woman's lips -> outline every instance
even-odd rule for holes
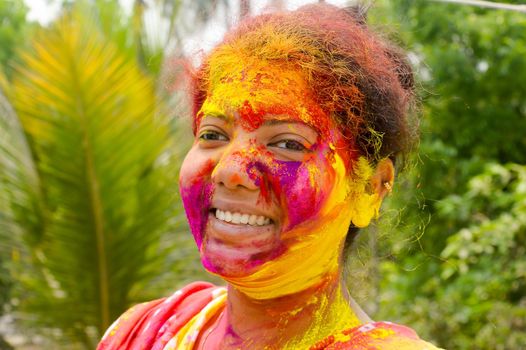
[[[248,223],[242,224],[238,215],[235,220],[240,222],[238,223],[228,222],[223,219],[216,218],[223,214],[217,214],[217,211],[211,211],[209,215],[206,236],[209,244],[212,242],[231,247],[244,248],[250,250],[254,249],[254,253],[260,253],[265,247],[270,248],[277,243],[278,230],[276,224],[271,220],[262,216],[257,216],[256,223],[252,224]]]
[[[210,271],[226,276],[244,276],[258,266],[281,253],[278,226],[272,221],[265,225],[234,224],[219,219],[215,217],[215,213],[210,212],[208,218],[208,222],[201,252],[204,266]]]

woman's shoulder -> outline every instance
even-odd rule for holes
[[[175,342],[183,330],[194,324],[197,316],[207,318],[207,311],[214,312],[223,305],[226,294],[225,288],[215,286],[206,282],[194,282],[182,288],[168,297],[155,300],[135,305],[122,314],[107,330],[96,350],[133,349],[162,349],[170,341]]]
[[[334,350],[338,349],[353,350],[389,350],[393,349],[402,350],[438,350],[438,348],[432,344],[420,339],[415,331],[408,327],[389,322],[372,322],[339,332],[324,339],[313,346],[308,350]]]

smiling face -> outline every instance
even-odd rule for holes
[[[191,229],[201,254],[203,265],[211,272],[219,275],[248,294],[261,298],[289,294],[292,280],[296,280],[296,288],[304,288],[320,281],[327,272],[336,273],[341,246],[351,219],[353,208],[348,199],[352,194],[365,191],[363,181],[351,181],[346,171],[351,163],[365,165],[357,160],[331,120],[316,104],[312,94],[300,72],[257,62],[252,65],[233,64],[229,69],[217,72],[212,69],[209,91],[196,120],[196,134],[195,141],[183,164],[180,175],[181,194]]]

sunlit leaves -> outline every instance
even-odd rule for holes
[[[12,226],[12,232],[19,231],[26,246],[18,268],[13,270],[20,283],[21,310],[31,313],[40,326],[61,328],[67,338],[82,342],[89,348],[109,324],[139,295],[130,293],[133,289],[145,291],[154,277],[162,270],[173,240],[163,240],[165,246],[160,246],[161,239],[173,229],[176,194],[176,177],[167,120],[162,114],[152,80],[143,74],[136,63],[103,36],[89,15],[77,13],[60,20],[49,29],[43,30],[33,40],[31,49],[22,53],[22,63],[17,67],[14,82],[9,94],[29,141],[30,153],[19,147],[2,148],[2,158],[28,159],[24,172],[18,163],[13,168],[26,177],[18,177],[19,186],[15,181],[2,183],[13,194],[19,187],[28,200],[18,201],[14,194],[9,205],[18,225]],[[42,218],[29,231],[23,217],[28,214]],[[24,135],[19,131],[11,134],[20,144],[24,144]]]

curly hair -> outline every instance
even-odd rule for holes
[[[340,8],[322,3],[304,6],[294,12],[266,14],[247,19],[225,36],[225,40],[212,51],[192,77],[192,87],[193,113],[195,117],[207,95],[210,78],[210,59],[227,64],[222,58],[234,55],[257,60],[263,60],[269,64],[298,69],[302,72],[314,92],[315,99],[325,113],[336,122],[344,136],[351,141],[350,145],[374,165],[379,160],[388,157],[394,162],[398,160],[397,168],[401,165],[417,140],[417,121],[411,118],[411,110],[414,105],[414,85],[413,72],[402,50],[373,32],[367,27],[363,10],[359,7]],[[229,68],[220,66],[219,70]]]
[[[400,48],[369,29],[363,7],[357,6],[342,9],[328,4],[320,3],[302,7],[292,12],[267,14],[247,19],[225,37],[224,41],[209,54],[192,77],[192,94],[194,122],[194,131],[197,123],[197,114],[208,93],[211,70],[210,62],[227,64],[229,57],[242,55],[246,59],[264,60],[270,65],[280,65],[284,68],[300,69],[312,89],[316,101],[325,113],[335,121],[344,137],[351,141],[349,152],[366,157],[370,164],[374,165],[381,159],[390,158],[399,170],[407,164],[407,156],[418,141],[418,120],[413,112],[416,104],[413,72],[405,54]],[[347,256],[359,229],[351,224],[345,239],[343,255]],[[228,66],[216,67],[217,71],[228,70]]]

